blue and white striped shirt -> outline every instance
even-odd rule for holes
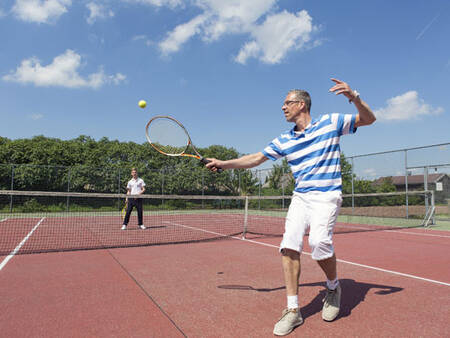
[[[340,148],[339,143],[341,135],[350,134],[356,132],[355,123],[356,115],[346,114],[327,114],[319,116],[317,119],[312,119],[310,123],[303,132],[296,132],[295,127],[288,131],[282,134],[271,142],[262,152],[268,159],[275,160],[285,156],[291,168],[295,181],[294,193],[304,193],[310,191],[342,191],[342,185],[340,159]]]

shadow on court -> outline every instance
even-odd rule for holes
[[[130,227],[125,230],[127,231],[143,231],[150,230],[154,229],[167,228],[167,226],[153,226],[149,225],[151,226],[146,226],[146,228],[145,229],[141,229],[138,227]]]
[[[352,279],[341,279],[340,282],[342,290],[341,307],[339,315],[336,320],[350,315],[352,310],[365,300],[366,296],[371,289],[376,289],[375,294],[378,295],[387,295],[399,292],[403,290],[403,288],[385,285],[358,282]],[[313,287],[322,286],[324,289],[319,292],[307,305],[301,308],[301,313],[304,319],[314,315],[322,311],[323,302],[326,292],[325,288],[326,284],[322,282],[315,283],[299,284],[299,288],[306,287]],[[220,285],[216,288],[243,291],[270,292],[284,290],[285,286],[274,288],[254,288],[250,286],[242,285]]]

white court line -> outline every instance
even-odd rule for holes
[[[401,276],[420,280],[447,286],[450,286],[450,283],[447,283],[417,276],[398,272],[371,266],[352,262],[339,259],[336,261],[365,268],[379,271]],[[275,245],[256,241],[234,236],[230,236],[214,232],[202,229],[192,227],[168,221],[163,221],[166,223],[187,228],[198,231],[209,233],[223,237],[227,237],[260,245],[276,248],[280,247]],[[303,252],[303,254],[311,255],[311,253]]]
[[[3,218],[5,219],[1,219],[0,222],[0,223],[5,221],[9,219],[7,218]]]
[[[360,226],[354,226],[350,224],[341,224],[337,223],[335,227],[335,229],[339,228],[346,229],[354,229],[366,231],[383,232],[392,232],[405,234],[409,235],[424,236],[433,237],[450,238],[450,235],[442,235],[434,234],[409,232],[405,230],[412,229],[422,229],[420,228],[404,228],[405,231],[398,230],[392,229],[381,229],[383,228],[376,229],[368,227]],[[252,219],[266,219],[265,217],[255,216],[256,217],[252,217]],[[335,234],[339,234],[337,231]]]
[[[416,232],[410,232],[406,230],[411,229],[421,229],[419,228],[405,228],[405,231],[390,229],[376,229],[363,227],[355,226],[348,226],[336,224],[336,228],[349,229],[354,229],[371,231],[376,232],[392,232],[410,235],[423,236],[435,237],[450,238],[450,235],[445,235],[431,234]],[[339,234],[338,232],[334,234]]]
[[[411,235],[423,236],[436,237],[446,238],[450,238],[450,236],[446,235],[429,234],[425,233],[419,233],[411,232],[396,230],[381,230],[387,232],[392,232],[404,234]]]
[[[231,238],[243,241],[251,242],[257,244],[272,247],[277,247],[270,244],[245,239],[245,238],[235,236],[231,236],[215,232],[197,228],[168,221],[164,221],[163,223],[167,223],[169,224],[187,228],[194,230],[199,231],[216,235],[223,237]]]
[[[8,262],[9,260],[13,258],[15,254],[16,254],[29,238],[32,234],[39,226],[43,221],[44,221],[45,217],[38,222],[28,234],[20,243],[3,261],[0,265],[0,272]]]
[[[337,259],[337,261],[348,264],[380,271],[389,273],[402,276],[416,279],[420,280],[434,283],[443,285],[450,286],[450,283],[447,283],[430,279],[425,278],[412,275],[398,272],[390,270],[380,268],[366,265],[347,261],[339,259]]]

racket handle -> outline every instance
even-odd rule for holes
[[[206,159],[202,157],[200,160],[203,164],[207,164],[208,163],[212,161]],[[222,168],[217,168],[217,172],[221,173],[223,170]]]

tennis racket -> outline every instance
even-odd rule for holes
[[[125,217],[127,209],[128,203],[128,199],[126,199],[125,202],[124,206],[121,211],[121,215],[122,221],[126,218]]]
[[[199,160],[204,164],[210,163],[210,161],[201,156],[193,144],[189,135],[185,127],[178,121],[174,118],[169,116],[155,116],[146,124],[146,137],[151,146],[156,150],[162,154],[173,157],[178,156],[182,156],[195,158]],[[222,168],[217,168],[217,172],[222,172]],[[188,153],[189,147],[193,153]]]

